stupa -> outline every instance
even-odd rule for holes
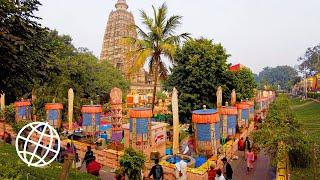
[[[100,57],[100,61],[107,60],[119,70],[121,71],[125,78],[132,81],[133,79],[137,83],[145,83],[145,73],[142,68],[138,73],[130,74],[129,71],[132,66],[134,62],[131,60],[126,60],[126,54],[132,47],[124,45],[120,42],[123,37],[131,37],[136,38],[137,34],[136,30],[132,27],[135,23],[133,14],[127,10],[129,6],[128,5],[125,0],[118,0],[116,4],[115,3],[116,10],[111,12],[108,19],[103,41],[102,49]]]

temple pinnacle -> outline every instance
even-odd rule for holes
[[[127,6],[126,0],[118,0],[116,4],[115,5],[116,9],[120,9],[124,10],[128,9],[128,4]]]

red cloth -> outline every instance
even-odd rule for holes
[[[216,176],[216,170],[214,169],[210,169],[208,172],[208,180],[214,180]]]
[[[101,165],[97,162],[94,160],[90,162],[87,166],[87,171],[88,173],[92,173],[99,172],[100,168],[101,170]]]
[[[238,150],[240,151],[244,151],[245,147],[244,145],[245,145],[243,140],[240,139],[238,143]]]

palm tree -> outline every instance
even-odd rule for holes
[[[167,18],[167,7],[165,3],[157,9],[153,6],[153,18],[148,16],[146,12],[142,10],[140,11],[143,23],[147,27],[147,32],[143,30],[137,24],[132,26],[138,31],[139,38],[125,37],[123,42],[127,45],[129,45],[134,48],[128,52],[127,56],[130,60],[134,60],[134,64],[130,71],[133,72],[139,70],[147,63],[149,68],[149,73],[153,75],[154,77],[153,97],[152,104],[152,112],[154,109],[155,99],[157,82],[159,77],[165,78],[168,73],[167,67],[161,57],[167,57],[171,63],[175,62],[173,57],[176,49],[179,44],[181,39],[190,39],[189,33],[183,33],[175,36],[175,30],[181,23],[182,16],[177,16],[175,15]]]

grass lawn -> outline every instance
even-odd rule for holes
[[[297,107],[292,109],[296,117],[302,125],[303,129],[312,137],[316,140],[318,145],[320,144],[320,104],[312,101],[301,101],[297,98],[293,98],[291,101],[292,105]],[[292,175],[292,180],[308,179],[312,179],[312,173],[311,168],[306,168],[308,169],[292,169],[291,173]],[[317,170],[318,174],[320,170],[320,166],[318,164],[318,172]]]
[[[299,97],[294,97],[296,98],[292,98],[291,101],[291,105],[294,106],[301,105],[309,101],[303,100]]]
[[[6,144],[0,141],[0,179],[19,179],[23,180],[27,179],[32,180],[55,180],[59,177],[61,170],[61,164],[53,162],[48,167],[42,168],[28,167],[25,163],[21,161],[17,154],[14,146]],[[86,173],[80,173],[79,171],[72,169],[69,175],[68,179],[73,180],[73,179],[82,180],[92,180],[97,178]]]

